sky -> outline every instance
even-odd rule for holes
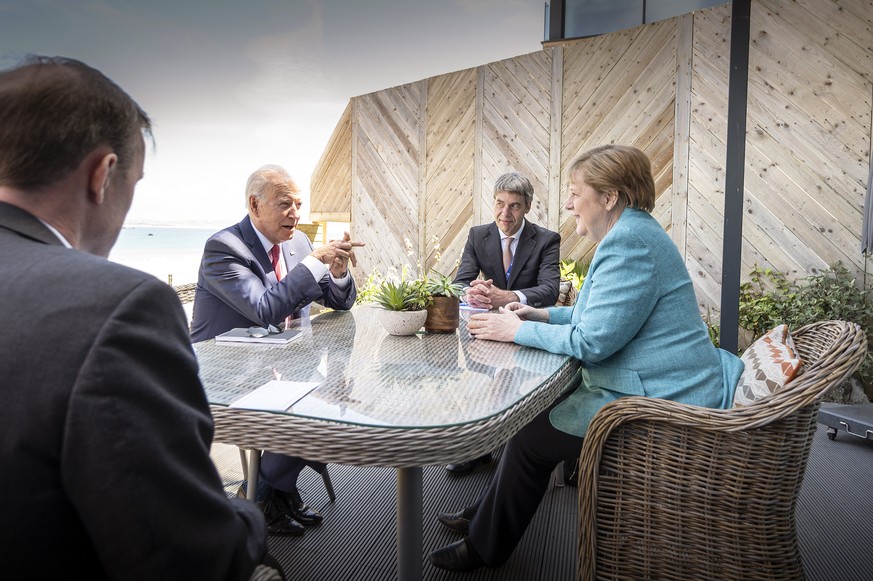
[[[61,55],[78,59],[102,71],[130,94],[153,119],[155,142],[125,225],[159,225],[221,227],[237,222],[245,214],[244,187],[248,174],[268,162],[285,166],[303,190],[305,213],[311,174],[351,97],[541,50],[544,33],[545,0],[123,0],[0,0],[0,68],[12,65],[25,54]]]

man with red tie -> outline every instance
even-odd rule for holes
[[[288,319],[306,316],[313,300],[333,309],[348,310],[353,306],[356,296],[356,286],[348,271],[349,263],[355,264],[353,248],[363,246],[362,242],[351,241],[347,232],[343,238],[315,248],[303,232],[297,230],[302,202],[299,189],[287,171],[277,165],[266,165],[255,171],[248,179],[245,192],[248,214],[242,221],[211,236],[206,242],[196,285],[190,336],[194,342],[210,339],[233,328],[256,326],[279,326]],[[272,487],[263,505],[269,532],[282,535],[302,535],[305,525],[321,523],[322,516],[303,503],[296,486],[299,471],[307,465],[320,472],[323,464],[265,451],[261,463],[261,477]]]

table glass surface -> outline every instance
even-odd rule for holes
[[[514,344],[474,339],[466,329],[467,315],[462,313],[459,329],[452,333],[420,333],[410,336],[392,336],[383,329],[378,319],[380,308],[363,304],[348,311],[331,311],[293,322],[304,333],[286,345],[235,343],[219,343],[209,340],[193,344],[200,366],[200,374],[210,404],[225,406],[272,380],[319,383],[318,387],[283,413],[301,417],[358,425],[400,428],[442,427],[475,422],[502,412],[534,391],[567,363],[569,357]]]

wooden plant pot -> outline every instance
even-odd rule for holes
[[[424,323],[425,331],[432,333],[452,333],[459,327],[459,312],[460,299],[457,297],[434,296],[432,304],[427,307],[427,317]]]

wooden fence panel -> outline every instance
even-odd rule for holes
[[[685,258],[702,311],[717,312],[720,300],[731,8],[728,3],[678,17],[591,38],[552,43],[540,51],[354,98],[343,115],[312,178],[312,212],[338,213],[350,208],[353,233],[368,243],[355,274],[359,281],[373,270],[408,262],[403,240],[411,240],[418,255],[433,263],[432,237],[441,240],[444,272],[460,254],[470,225],[491,221],[492,182],[509,169],[528,175],[536,187],[532,221],[557,229],[562,236],[561,257],[591,258],[595,245],[576,236],[573,222],[561,208],[567,189],[565,170],[581,151],[609,142],[640,146],[651,158],[658,196],[653,214],[670,233]],[[794,277],[808,276],[840,260],[862,284],[871,284],[870,260],[859,253],[860,228],[873,136],[873,12],[870,0],[752,0],[743,229],[741,268],[744,280],[754,266],[774,268]]]
[[[530,180],[534,189],[534,199],[528,219],[547,228],[550,213],[560,210],[549,207],[549,159],[551,116],[550,112],[552,63],[550,53],[544,51],[491,64],[483,68],[484,78],[482,159],[487,171],[482,172],[481,194],[478,201],[483,224],[493,220],[493,186],[496,178],[509,171],[519,172]]]
[[[408,239],[417,247],[419,218],[419,169],[423,153],[420,148],[420,134],[423,112],[419,106],[421,92],[425,90],[425,82],[420,82],[388,89],[356,98],[354,128],[354,175],[352,209],[352,229],[356,239],[366,242],[367,246],[356,251],[362,269],[354,273],[358,282],[375,270],[385,273],[391,268],[411,263],[404,241]]]
[[[420,242],[420,255],[424,259],[427,268],[435,268],[443,274],[454,274],[456,259],[460,257],[472,219],[475,127],[476,68],[432,78],[428,81],[427,100],[426,159],[424,189],[423,193],[425,210],[421,227],[423,237]],[[443,258],[437,263],[437,254],[433,244],[434,240],[439,244]]]
[[[622,143],[639,147],[646,151],[653,163],[653,174],[658,177],[658,195],[667,195],[659,204],[659,220],[668,228],[670,224],[670,194],[672,190],[675,104],[677,21],[672,19],[611,34],[575,42],[564,47],[563,96],[562,167],[565,171],[579,153],[605,143]],[[575,234],[574,220],[568,215],[561,224],[561,256],[589,260],[594,252],[594,245]],[[562,171],[561,190],[567,189],[566,172]]]
[[[687,242],[685,260],[694,283],[701,309],[719,310],[722,267],[727,122],[728,70],[729,66],[731,13],[729,4],[694,13],[691,73],[691,110],[689,132],[687,231]],[[747,266],[744,261],[742,268],[745,273]]]
[[[312,176],[310,203],[310,216],[312,220],[319,220],[318,214],[343,214],[348,216],[348,222],[351,218],[352,167],[352,112],[352,105],[350,101],[333,132]]]

